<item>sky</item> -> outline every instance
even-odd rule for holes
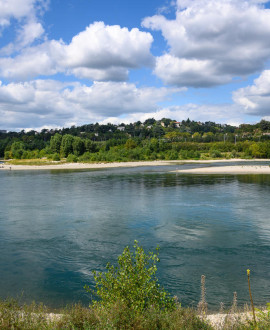
[[[0,128],[11,131],[78,126],[91,123],[128,123],[149,118],[161,119],[165,117],[177,120],[213,121],[235,125],[243,123],[255,123],[263,119],[270,120],[270,2],[265,0],[95,0],[0,0]]]

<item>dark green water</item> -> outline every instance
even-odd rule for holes
[[[93,285],[91,270],[104,270],[107,262],[113,263],[126,245],[132,245],[135,238],[147,250],[155,248],[159,243],[161,261],[158,266],[158,279],[173,295],[177,295],[182,304],[196,306],[200,298],[200,274],[206,274],[207,300],[211,308],[217,309],[221,301],[228,305],[232,300],[234,291],[238,292],[238,303],[242,304],[248,301],[248,290],[246,278],[246,269],[251,268],[252,287],[256,304],[263,304],[270,301],[270,175],[211,175],[178,175],[169,171],[181,167],[176,165],[168,167],[102,170],[98,171],[54,171],[0,172],[0,297],[17,296],[23,291],[25,301],[41,301],[52,307],[61,307],[67,304],[80,301],[87,304],[90,298],[83,288],[85,284]],[[185,165],[185,167],[203,165]]]

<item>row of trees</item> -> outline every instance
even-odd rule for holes
[[[155,138],[142,140],[137,138],[130,138],[124,141],[114,140],[110,140],[102,142],[94,142],[88,139],[84,139],[67,134],[62,136],[58,133],[51,137],[50,142],[46,147],[40,150],[30,150],[25,143],[18,141],[14,142],[5,152],[5,158],[26,159],[41,158],[45,157],[56,161],[66,157],[68,161],[118,161],[147,160],[166,159],[170,160],[177,159],[204,159],[208,157],[214,158],[221,157],[235,158],[236,157],[261,158],[270,158],[270,141],[262,142],[247,141],[234,143],[230,142],[211,142],[207,143],[201,142],[178,142]]]
[[[159,159],[170,159],[201,158],[205,152],[218,157],[223,153],[230,153],[234,155],[242,153],[245,157],[255,157],[264,158],[269,157],[270,129],[270,122],[262,121],[255,125],[241,125],[238,129],[228,125],[216,124],[212,122],[200,123],[187,120],[180,123],[165,118],[160,121],[149,119],[143,123],[137,122],[133,124],[116,126],[111,124],[106,125],[92,124],[79,127],[73,127],[56,131],[44,130],[39,133],[33,131],[29,132],[18,132],[0,133],[0,157],[22,159],[39,158],[46,157],[56,160],[69,157],[70,160],[75,160],[82,156],[84,160],[108,160]],[[184,130],[191,130],[200,128],[205,131],[192,133]],[[139,134],[130,135],[132,129],[138,130]],[[252,135],[250,130],[253,126]]]

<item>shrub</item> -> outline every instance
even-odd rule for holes
[[[78,160],[77,156],[73,155],[74,154],[69,154],[66,160],[68,162],[77,162]]]
[[[155,275],[157,270],[156,263],[159,262],[158,254],[159,248],[156,248],[156,253],[151,252],[147,255],[144,251],[143,248],[139,246],[137,241],[134,241],[134,247],[135,251],[134,253],[130,251],[129,247],[126,247],[123,252],[118,258],[118,266],[114,267],[113,265],[107,264],[105,273],[100,272],[98,273],[94,271],[95,287],[96,290],[91,290],[88,285],[84,288],[89,292],[96,294],[100,299],[100,301],[95,301],[93,305],[98,305],[106,308],[110,308],[118,303],[122,304],[132,311],[140,313],[149,308],[155,308],[159,310],[173,310],[175,307],[175,302],[163,288],[161,288]]]
[[[215,150],[214,149],[210,150],[210,157],[214,158],[218,158],[223,156],[222,155],[220,151],[219,150]]]
[[[60,161],[60,157],[58,153],[54,153],[52,156],[52,160],[55,161]]]

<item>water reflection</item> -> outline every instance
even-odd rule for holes
[[[93,284],[91,270],[104,270],[106,263],[115,260],[126,245],[131,245],[135,238],[147,249],[153,249],[158,243],[161,248],[161,261],[158,274],[161,281],[172,293],[178,295],[183,304],[197,304],[199,298],[201,273],[207,276],[207,298],[211,307],[217,306],[221,300],[228,304],[232,299],[233,292],[237,291],[240,304],[248,300],[248,294],[245,276],[247,267],[252,269],[254,281],[253,286],[256,303],[263,303],[269,300],[270,296],[268,292],[270,265],[269,261],[270,225],[268,210],[270,187],[270,175],[252,175],[230,176],[226,175],[202,176],[180,175],[164,172],[160,168],[97,171],[57,172],[1,172],[0,229],[0,274],[1,278],[0,291],[2,298],[9,294],[14,296],[24,290],[26,300],[43,301],[53,307],[80,300],[87,304],[89,299],[82,286],[87,283]]]

